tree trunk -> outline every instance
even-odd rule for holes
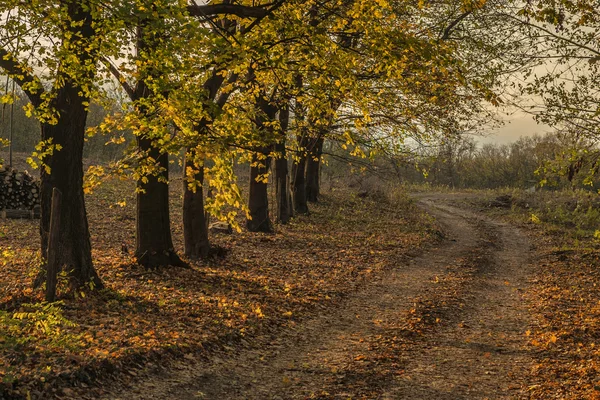
[[[183,216],[184,238],[184,252],[185,256],[193,259],[207,258],[210,251],[210,244],[208,234],[208,222],[206,216],[204,205],[203,189],[204,177],[204,165],[195,165],[193,161],[195,158],[189,153],[185,156],[184,169],[184,181]],[[197,171],[194,178],[198,184],[194,190],[189,189],[186,173],[188,166]]]
[[[273,227],[269,216],[268,193],[268,185],[265,177],[268,172],[270,162],[270,158],[260,159],[256,153],[253,158],[250,170],[249,201],[248,205],[251,218],[247,220],[246,227],[251,232],[273,232]],[[268,154],[268,149],[264,149],[259,153]]]
[[[248,205],[250,217],[247,221],[246,226],[250,232],[273,232],[273,228],[269,214],[268,189],[268,180],[267,175],[269,171],[271,160],[269,156],[270,146],[257,149],[253,156],[250,171],[249,194],[249,200]],[[269,124],[275,119],[278,109],[263,95],[257,99],[257,107],[263,112],[254,121],[259,130],[263,132],[266,140],[273,134],[273,127]]]
[[[204,187],[203,189],[205,167],[204,160],[200,166],[196,156],[196,150],[192,149],[187,151],[184,163],[184,187],[183,210],[184,244],[184,256],[194,259],[207,258],[211,249],[208,230],[209,218],[205,210],[204,195]],[[203,86],[208,94],[208,99],[219,109],[221,109],[229,97],[230,92],[221,95],[218,101],[214,102],[219,90],[224,81],[224,76],[215,70],[210,78],[206,80]],[[210,118],[206,118],[201,121],[196,128],[197,132],[202,136],[208,134],[207,130],[209,125],[216,117],[216,109],[207,104],[204,106],[205,111],[209,113]],[[191,167],[196,173],[194,178],[198,184],[195,192],[189,189],[186,178],[187,167]],[[223,25],[232,23],[224,20]],[[207,198],[210,198],[210,191],[207,191]]]
[[[150,138],[138,137],[137,139],[140,150],[147,152],[147,156],[155,160],[162,172],[157,175],[152,174],[144,177],[148,180],[145,184],[142,178],[138,180],[136,231],[136,247],[135,256],[139,264],[147,268],[155,268],[166,265],[185,267],[187,266],[178,256],[174,250],[172,240],[170,226],[169,203],[168,170],[168,155],[153,147]]]
[[[293,207],[294,201],[293,196],[291,188],[291,177],[289,173],[288,172],[287,183],[287,187],[288,207],[289,215],[290,219],[294,217],[295,213],[294,206]]]
[[[53,189],[57,188],[62,194],[60,230],[55,260],[56,264],[69,273],[71,287],[76,288],[89,284],[101,289],[103,285],[92,264],[91,247],[83,189],[83,148],[88,110],[85,105],[89,100],[87,93],[63,68],[59,66],[57,82],[50,94],[50,109],[56,113],[56,124],[41,123],[41,137],[45,146],[53,146],[53,152],[43,157],[43,163],[49,168],[41,167],[41,190],[40,194],[41,208],[40,233],[42,257],[47,260],[52,196]],[[92,44],[96,34],[89,3],[83,2],[67,2],[64,9],[73,23],[68,27],[72,38],[68,49],[62,49],[73,56],[78,65],[86,67],[83,74],[77,78],[84,82],[92,82],[95,75],[96,50]],[[41,273],[36,280],[36,285],[44,281]]]
[[[288,223],[291,217],[289,199],[289,183],[288,163],[285,150],[285,142],[275,144],[275,150],[278,154],[278,155],[275,161],[275,172],[276,192],[277,214],[277,221],[282,224]]]
[[[310,150],[307,160],[306,171],[306,197],[309,202],[317,202],[320,192],[320,174],[321,160],[324,140],[323,136],[319,136]]]
[[[308,139],[306,136],[302,136],[299,141],[300,151],[299,158],[293,162],[293,178],[291,187],[293,199],[294,211],[299,214],[308,214],[309,210],[307,200],[306,185],[305,174],[307,158],[306,149],[308,143]]]
[[[141,177],[138,181],[136,231],[136,247],[135,256],[139,264],[147,268],[154,268],[166,266],[188,267],[175,252],[172,240],[170,225],[169,196],[169,188],[168,184],[169,172],[168,154],[155,146],[152,137],[148,137],[143,133],[138,133],[137,144],[139,149],[148,160],[154,160],[159,169],[158,173],[152,173]],[[157,23],[163,20],[143,18],[139,23],[137,30],[137,57],[152,59],[158,47],[163,27]],[[148,86],[147,81],[151,81],[163,73],[158,68],[142,68],[132,96],[134,103],[139,102],[136,106],[139,113],[143,118],[151,119],[152,117],[145,102],[138,101],[144,99],[150,99],[157,95],[152,88]],[[152,8],[156,11],[156,4],[152,4]]]
[[[275,162],[275,175],[276,191],[277,213],[277,221],[282,224],[287,224],[292,216],[290,200],[289,185],[289,177],[288,164],[286,152],[286,134],[289,123],[289,109],[285,107],[280,110],[280,115],[281,137],[280,142],[276,143],[274,148],[277,155]]]
[[[42,160],[50,168],[49,173],[45,168],[41,167],[41,221],[40,225],[42,256],[47,259],[48,238],[50,227],[51,203],[53,187],[62,192],[61,217],[59,246],[56,256],[56,262],[65,270],[70,272],[72,287],[79,287],[91,282],[96,288],[103,288],[102,283],[92,264],[91,245],[83,188],[83,166],[82,162],[87,113],[84,103],[88,100],[81,95],[82,90],[68,81],[56,94],[53,105],[58,114],[58,120],[55,125],[41,124],[42,141],[62,148]]]

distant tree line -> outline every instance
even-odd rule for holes
[[[411,183],[426,183],[457,188],[472,188],[483,189],[506,188],[536,189],[583,188],[595,189],[598,185],[598,179],[589,175],[590,170],[597,167],[598,149],[595,142],[582,139],[570,132],[555,132],[542,135],[525,136],[510,144],[487,143],[479,145],[473,137],[464,136],[454,140],[447,140],[437,145],[418,150],[403,159],[393,161],[394,167],[387,172],[393,171],[401,181]]]

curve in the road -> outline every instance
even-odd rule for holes
[[[522,390],[531,359],[525,335],[530,319],[524,297],[530,272],[529,260],[531,255],[527,238],[515,228],[449,204],[456,199],[446,195],[421,196],[420,202],[444,227],[445,239],[404,265],[393,266],[384,274],[347,298],[341,306],[298,324],[295,329],[282,332],[275,337],[258,337],[246,348],[214,355],[210,360],[195,363],[181,362],[167,373],[138,382],[124,391],[115,388],[106,398],[171,399],[302,399],[308,398],[355,399],[491,399],[524,397]]]

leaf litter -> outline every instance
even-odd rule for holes
[[[63,340],[48,341],[46,335],[36,331],[29,332],[26,341],[17,343],[14,337],[24,333],[10,333],[4,325],[0,329],[0,392],[5,396],[43,398],[54,396],[70,396],[74,390],[91,388],[92,398],[103,391],[101,383],[124,371],[134,378],[141,367],[166,368],[168,361],[184,355],[191,358],[202,357],[217,349],[233,345],[266,331],[292,325],[322,308],[331,306],[369,279],[432,240],[435,230],[430,219],[409,200],[382,202],[358,198],[349,191],[327,192],[322,202],[311,207],[311,216],[300,216],[286,226],[278,226],[275,234],[251,234],[215,235],[211,241],[226,253],[207,262],[193,263],[190,269],[165,268],[149,271],[135,264],[129,250],[134,248],[135,203],[131,184],[115,180],[95,191],[87,200],[95,265],[107,288],[99,292],[62,294],[60,316],[73,324],[57,324],[55,328]],[[2,220],[0,240],[0,310],[8,318],[43,298],[41,291],[34,291],[30,288],[39,268],[38,224],[34,220]],[[172,229],[176,250],[181,251],[181,199],[176,181],[172,186]]]

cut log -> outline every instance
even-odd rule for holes
[[[11,211],[13,210],[28,211],[32,210],[35,206],[39,206],[39,182],[26,172],[20,172],[10,168],[2,168],[0,171],[0,210],[11,210],[6,214],[14,218],[27,218],[21,213]]]
[[[15,219],[36,219],[40,218],[39,212],[36,214],[33,209],[31,210],[20,210],[8,209],[0,211],[0,215],[4,218]]]

